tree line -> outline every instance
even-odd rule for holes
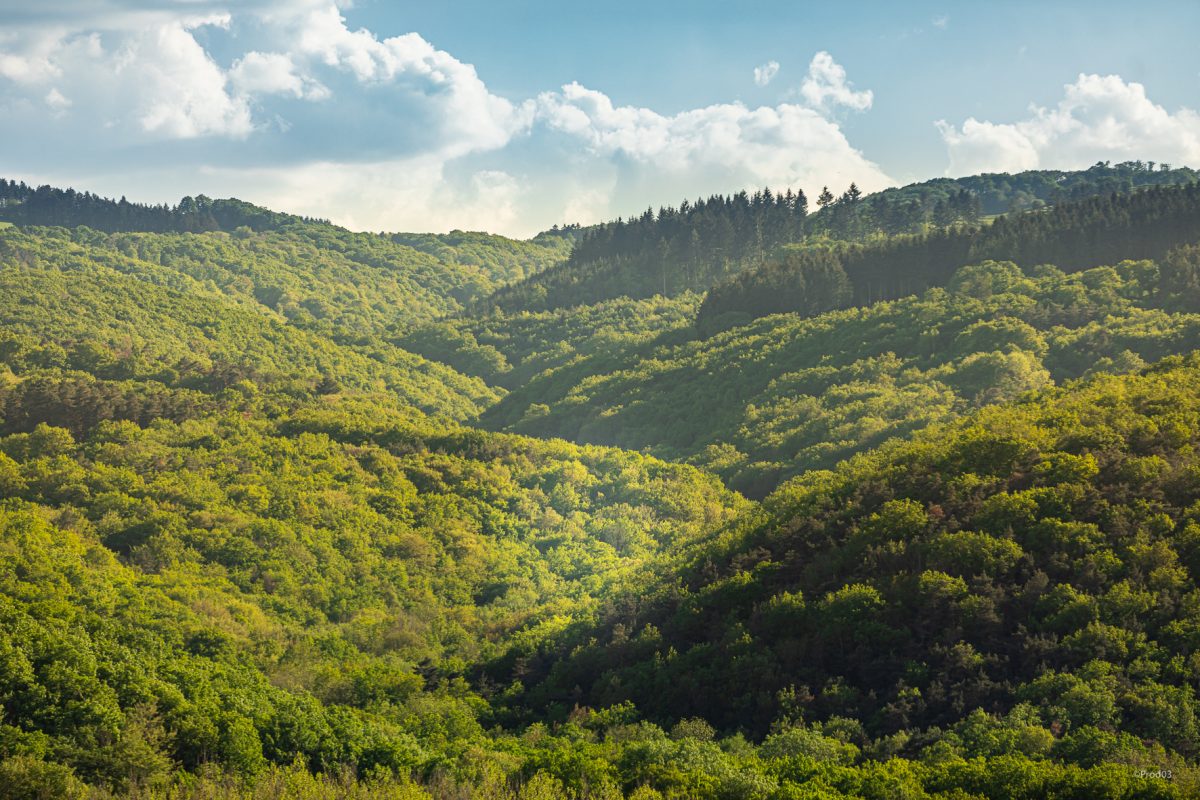
[[[960,266],[988,259],[1006,259],[1026,267],[1048,262],[1068,271],[1132,258],[1162,258],[1172,248],[1200,239],[1200,182],[1176,187],[1159,187],[1123,194],[1117,193],[1000,217],[990,224],[938,229],[928,233],[893,237],[876,242],[817,245],[791,251],[759,269],[744,272],[710,290],[698,312],[697,325],[712,330],[722,315],[742,320],[780,312],[822,310],[898,298],[945,284]]]
[[[125,231],[176,232],[234,231],[243,227],[257,231],[274,230],[297,223],[329,225],[327,220],[275,212],[235,199],[213,199],[203,195],[184,197],[177,205],[133,203],[123,197],[118,201],[90,193],[44,185],[35,188],[19,182],[0,179],[0,220],[16,224],[71,227],[83,226],[107,232]]]

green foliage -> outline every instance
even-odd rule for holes
[[[1116,193],[1125,193],[1146,187],[1179,185],[1195,182],[1200,175],[1189,167],[1173,168],[1151,162],[1134,161],[1115,164],[1100,162],[1084,171],[1036,170],[1012,174],[984,174],[953,179],[941,178],[878,192],[855,204],[838,203],[814,215],[810,223],[813,228],[839,235],[877,231],[891,234],[917,232],[930,225],[944,226],[958,222],[972,222],[980,216],[991,216]]]
[[[168,386],[216,392],[245,381],[304,393],[335,386],[397,393],[419,409],[459,419],[474,415],[498,396],[481,382],[402,350],[371,331],[383,331],[388,320],[380,314],[390,298],[404,296],[403,284],[383,282],[373,302],[363,302],[366,289],[346,290],[351,274],[365,283],[370,272],[343,261],[325,277],[351,299],[319,321],[302,307],[307,301],[299,294],[286,302],[273,295],[275,307],[263,307],[259,282],[284,283],[275,268],[286,263],[293,282],[309,281],[311,293],[337,303],[340,294],[320,284],[319,270],[299,254],[304,250],[316,261],[323,251],[309,244],[292,251],[278,250],[257,262],[244,249],[266,246],[251,239],[235,243],[223,234],[187,235],[125,234],[103,237],[83,229],[70,233],[60,230],[28,231],[14,228],[0,233],[0,324],[0,356],[18,376],[48,368],[74,368],[105,379],[151,380]],[[226,270],[211,264],[223,261],[240,266]]]
[[[1110,194],[1040,210],[999,217],[990,224],[889,237],[850,244],[809,244],[802,252],[809,257],[780,260],[741,273],[710,290],[697,313],[697,325],[702,329],[712,328],[714,320],[734,313],[758,317],[782,311],[813,312],[836,306],[819,294],[809,298],[805,292],[810,260],[833,261],[827,270],[842,269],[852,290],[848,293],[855,303],[865,304],[904,297],[933,287],[952,285],[957,271],[965,265],[990,259],[1005,260],[1027,268],[1049,263],[1070,272],[1127,259],[1162,259],[1171,249],[1200,239],[1200,181],[1184,185],[1146,189],[1127,194]],[[1002,289],[1003,276],[994,288],[972,276],[967,282],[973,294]]]
[[[786,299],[773,294],[769,286],[781,287],[794,272],[778,257],[781,249],[800,244],[821,253],[837,242],[870,242],[863,248],[837,246],[858,303],[898,297],[941,283],[959,266],[983,258],[1009,259],[1025,265],[1050,262],[1073,268],[1126,258],[1151,258],[1163,254],[1153,244],[1165,231],[1141,237],[1138,230],[1154,220],[1133,204],[1136,226],[1129,226],[1129,204],[1115,199],[1118,195],[1197,183],[1198,173],[1190,168],[1163,169],[1141,162],[1102,163],[1078,172],[1046,170],[934,180],[864,196],[853,184],[837,199],[825,188],[812,215],[804,191],[760,191],[701,199],[580,230],[569,260],[499,290],[476,306],[476,311],[535,312],[601,303],[623,297],[638,299],[703,291],[724,282],[702,310],[703,328],[724,328],[717,320],[730,312],[757,315],[779,311],[830,307],[829,298],[808,298],[799,280],[784,288]],[[979,226],[985,215],[1032,211],[1001,223],[993,231]],[[1083,222],[1105,215],[1104,225],[1080,232]],[[1057,206],[1073,204],[1076,210],[1060,211]],[[1052,204],[1049,217],[1041,211]]]
[[[518,283],[502,288],[486,300],[481,308],[509,312],[550,310],[626,297],[637,299],[702,291],[724,277],[748,267],[761,265],[778,246],[803,237],[808,201],[802,192],[775,193],[769,189],[684,202],[677,208],[649,209],[639,217],[594,226],[582,231],[566,261]]]
[[[798,234],[798,198],[762,193],[598,228],[554,230],[525,243],[475,233],[364,235],[230,201],[192,198],[169,210],[6,184],[15,225],[0,233],[0,794],[19,798],[523,800],[783,800],[787,798],[1196,797],[1200,659],[1200,389],[1192,248],[1075,273],[977,258],[923,296],[850,309],[843,244],[780,251],[786,267],[761,299],[791,313],[716,317],[702,339],[692,322],[713,274],[763,263],[767,250]],[[950,248],[979,197],[1039,198],[1038,175],[929,183],[936,236],[891,243],[909,256],[937,241]],[[817,236],[871,237],[902,218],[851,191],[808,220]],[[992,226],[986,240],[1024,260],[1032,251],[1009,234],[1062,245],[1092,223],[1065,207],[1042,214],[1063,237],[1039,240],[1033,216]],[[1121,165],[1059,178],[1064,192],[1093,194],[1109,180],[1168,185],[1177,174]],[[519,281],[509,297],[549,286],[544,310],[461,315],[505,281]],[[599,293],[661,296],[566,308],[562,301]],[[689,459],[766,500],[748,503],[705,470],[658,458]],[[72,224],[89,217],[97,228],[27,228],[33,218]],[[710,249],[703,236],[730,236],[740,249]],[[552,266],[577,242],[571,270]],[[929,282],[920,269],[890,284]]]
[[[1047,267],[1025,272],[1006,262],[986,262],[958,270],[948,290],[934,289],[923,296],[809,317],[795,314],[771,316],[700,339],[683,320],[683,301],[620,302],[554,313],[491,317],[453,325],[460,335],[497,352],[513,369],[485,374],[513,390],[480,417],[487,427],[648,450],[661,457],[687,460],[717,472],[735,489],[761,497],[786,477],[825,467],[886,440],[955,418],[974,406],[1017,400],[1023,393],[1097,372],[1130,372],[1171,353],[1187,353],[1200,342],[1196,305],[1161,309],[1158,272],[1154,262],[1129,262],[1067,275]],[[466,353],[443,356],[458,369],[468,370],[472,357]]]
[[[632,702],[653,721],[699,716],[719,729],[764,732],[802,720],[818,726],[849,715],[863,723],[867,753],[918,758],[1063,760],[1089,767],[1116,761],[1134,767],[1193,760],[1197,735],[1196,659],[1191,657],[1198,597],[1192,528],[1200,494],[1196,461],[1200,436],[1200,362],[1194,357],[1135,376],[1104,376],[984,411],[851,460],[831,472],[808,473],[785,484],[756,512],[745,515],[691,554],[656,588],[638,587],[636,604],[616,599],[590,628],[564,631],[544,673],[523,678],[528,707],[554,702],[568,685],[582,689],[582,703]],[[809,759],[845,758],[808,732],[789,734]],[[637,647],[613,632],[654,629],[653,641]],[[768,736],[759,752],[771,757],[783,740]]]

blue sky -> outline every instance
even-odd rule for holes
[[[185,194],[230,195],[371,230],[485,229],[523,237],[556,222],[593,222],[694,196],[758,186],[841,189],[853,179],[869,190],[946,174],[1087,166],[1098,160],[1136,158],[1200,165],[1200,53],[1191,40],[1200,28],[1200,2],[782,2],[775,0],[670,3],[426,2],[283,0],[42,0],[38,3],[0,1],[0,112],[8,122],[0,174],[144,200],[173,202]]]

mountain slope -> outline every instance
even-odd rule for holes
[[[992,216],[1116,193],[1127,193],[1141,188],[1187,184],[1200,180],[1200,172],[1190,168],[1136,161],[1115,164],[1100,162],[1085,170],[1033,170],[1016,173],[988,173],[957,178],[938,178],[874,193],[851,209],[844,204],[836,204],[813,217],[813,228],[836,234],[857,231],[881,230],[891,233],[915,232],[924,224],[942,225],[979,216]]]
[[[903,236],[860,245],[790,249],[782,259],[743,273],[708,292],[697,316],[698,327],[707,331],[754,317],[790,310],[810,314],[829,309],[904,297],[934,286],[944,286],[959,267],[988,259],[1007,259],[1027,268],[1050,262],[1068,272],[1125,259],[1163,257],[1171,248],[1200,240],[1200,182],[1183,186],[1148,189],[1122,195],[1114,194],[997,219],[992,225],[940,231],[918,236]]]
[[[219,268],[192,276],[186,268],[173,269],[124,254],[120,249],[79,243],[59,228],[32,232],[13,229],[0,232],[0,315],[8,360],[18,370],[70,366],[111,378],[152,379],[170,385],[218,390],[243,380],[306,392],[315,388],[333,392],[342,387],[395,392],[415,408],[457,419],[472,417],[498,397],[482,382],[379,341],[369,339],[343,345],[321,332],[319,324],[302,327],[256,301],[249,286],[222,292],[212,277]],[[180,243],[192,249],[195,242]]]
[[[1137,376],[1101,377],[978,414],[850,461],[832,472],[810,472],[781,488],[763,506],[689,554],[678,570],[656,586],[610,604],[593,625],[583,625],[527,654],[525,709],[632,702],[656,720],[699,715],[719,727],[760,730],[783,718],[849,726],[868,738],[887,737],[894,751],[936,759],[977,749],[985,738],[1028,726],[1018,749],[1094,761],[1143,752],[1159,764],[1194,758],[1198,732],[1196,633],[1200,628],[1200,521],[1196,516],[1200,491],[1200,363],[1193,357],[1164,364]],[[976,707],[999,717],[971,715]]]
[[[269,305],[308,303],[314,316],[338,301],[355,303],[358,314],[373,313],[372,325],[427,319],[454,311],[510,282],[527,277],[565,259],[576,236],[573,228],[545,233],[527,242],[482,233],[420,234],[357,234],[325,222],[272,211],[235,199],[185,198],[175,207],[116,202],[84,193],[44,186],[36,189],[0,179],[0,219],[24,227],[86,228],[71,235],[79,242],[92,247],[111,249],[210,279],[226,290],[248,280]],[[356,283],[362,294],[350,293]]]
[[[524,630],[558,629],[611,591],[636,565],[733,515],[745,503],[696,470],[624,453],[437,426],[377,400],[331,399],[300,403],[276,396],[229,392],[178,422],[101,422],[78,437],[44,424],[0,439],[0,685],[0,753],[37,754],[93,783],[129,789],[163,783],[176,764],[193,770],[214,759],[243,776],[298,759],[312,769],[427,770],[466,745],[485,746],[486,704],[461,681],[464,666],[503,649]],[[7,419],[23,418],[19,385],[0,392]]]
[[[1170,354],[1186,353],[1200,344],[1200,297],[1176,276],[1187,257],[1164,263],[1165,276],[1153,262],[1132,262],[1068,275],[1049,267],[1027,274],[1010,264],[994,262],[961,269],[947,289],[934,289],[922,296],[811,317],[775,314],[701,340],[687,324],[683,308],[672,317],[645,315],[668,326],[643,335],[614,324],[595,344],[570,341],[548,315],[486,319],[461,326],[481,346],[522,353],[514,332],[542,325],[575,347],[558,359],[548,345],[533,363],[547,369],[531,378],[524,373],[513,391],[484,413],[480,422],[494,428],[646,450],[666,458],[685,458],[717,472],[738,489],[762,497],[783,478],[816,468],[827,468],[861,450],[961,414],[974,406],[1014,399],[1026,390],[1078,377],[1091,370],[1127,371]],[[468,356],[447,359],[461,368]],[[511,340],[490,331],[513,331]]]
[[[553,263],[575,241],[616,231],[561,229],[521,243],[477,233],[361,235],[224,200],[154,209],[48,192],[44,213],[95,213],[113,229],[0,227],[0,794],[15,800],[222,799],[667,800],[1186,798],[1200,793],[1197,753],[1200,364],[1191,355],[1200,337],[1200,245],[1170,250],[1158,229],[1126,224],[1099,254],[1152,244],[1156,258],[1073,272],[1000,260],[955,267],[924,295],[825,313],[816,307],[696,329],[699,293],[474,315],[484,293]],[[994,225],[997,247],[1022,261],[1054,244],[1070,259],[1094,258],[1066,204]],[[471,428],[466,424],[624,444],[702,466],[601,446]],[[780,201],[764,194],[745,203],[779,219]],[[759,504],[730,491],[715,474],[759,497]],[[157,218],[180,229],[130,231]],[[900,265],[916,287],[931,273]],[[630,239],[631,259],[654,255]]]
[[[678,208],[650,209],[636,217],[598,225],[582,231],[569,260],[498,291],[476,306],[483,311],[495,309],[510,313],[594,304],[621,297],[641,298],[702,291],[772,261],[779,247],[792,244],[868,241],[905,234],[929,234],[963,225],[976,226],[982,216],[1133,192],[1138,189],[1194,184],[1200,176],[1189,168],[1155,170],[1139,161],[1110,166],[1102,164],[1081,172],[1042,171],[936,180],[864,196],[854,187],[810,215],[810,199],[802,192],[764,190],[683,202]],[[953,269],[983,257],[1018,259],[1015,253],[991,252],[944,266]],[[926,264],[911,263],[899,277],[916,279]],[[1152,253],[1125,254],[1109,253],[1103,258],[1152,257]],[[901,295],[861,294],[860,302]],[[1090,253],[1084,263],[1089,266],[1099,262]],[[1062,257],[1045,258],[1068,267]]]

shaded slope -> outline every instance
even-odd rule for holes
[[[855,459],[831,472],[814,472],[788,483],[755,512],[687,556],[677,574],[611,603],[592,626],[583,626],[526,654],[525,709],[556,705],[563,714],[574,702],[600,706],[630,700],[656,720],[698,715],[721,727],[764,731],[773,720],[855,718],[874,736],[906,732],[894,744],[905,753],[933,745],[977,707],[1002,715],[1028,708],[1067,742],[1088,747],[1097,759],[1130,745],[1118,742],[1125,732],[1188,757],[1195,754],[1199,705],[1195,693],[1200,563],[1200,483],[1200,365],[1166,363],[1139,376],[1103,377],[990,410]]]

